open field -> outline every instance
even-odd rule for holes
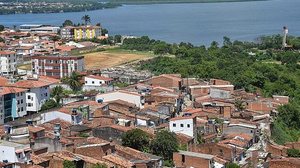
[[[109,49],[109,50],[98,52],[84,54],[85,58],[85,68],[88,70],[98,69],[107,68],[115,66],[133,62],[136,61],[149,59],[154,57],[153,53],[149,52],[130,51],[126,50],[118,49]]]

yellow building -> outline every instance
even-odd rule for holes
[[[88,39],[96,38],[101,35],[101,27],[97,26],[88,26],[90,25],[86,26],[74,27],[74,38],[75,40]]]

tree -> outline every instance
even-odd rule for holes
[[[73,22],[72,21],[67,19],[67,21],[66,19],[62,25],[64,27],[69,26],[73,26]]]
[[[122,145],[130,147],[136,149],[140,151],[144,151],[148,150],[149,146],[150,139],[148,134],[142,130],[140,129],[134,129],[125,133],[122,137]]]
[[[120,35],[115,35],[114,38],[115,43],[121,43],[122,41],[122,36]]]
[[[161,43],[156,45],[155,45],[153,49],[154,54],[159,55],[163,55],[169,53],[170,53],[171,49],[169,45],[165,43]]]
[[[101,23],[98,23],[95,25],[101,27]]]
[[[5,40],[4,39],[0,37],[0,42],[5,42]]]
[[[299,158],[300,156],[300,150],[296,149],[288,149],[287,151],[287,155],[290,157],[295,157]]]
[[[0,32],[4,31],[5,27],[2,25],[0,25]]]
[[[56,101],[56,103],[60,104],[60,102],[63,96],[64,96],[63,87],[61,86],[57,86],[53,88],[51,92],[51,97],[55,99],[54,100]]]
[[[150,145],[150,150],[151,150],[153,154],[158,155],[164,158],[164,160],[172,160],[173,152],[177,152],[179,150],[177,150],[179,146],[177,138],[175,133],[164,130],[162,130],[156,134],[154,140],[153,139]]]
[[[47,100],[43,105],[42,104],[41,111],[43,111],[48,110],[54,108],[58,106],[58,102],[57,104],[56,101],[52,99]]]
[[[73,71],[71,75],[69,76],[71,77],[66,77],[62,79],[62,82],[69,85],[72,90],[75,91],[79,91],[81,89],[82,83],[80,81],[81,76],[77,72]]]
[[[63,168],[76,168],[76,164],[74,162],[66,160],[64,160],[63,163]]]
[[[229,37],[225,36],[223,38],[223,45],[226,46],[231,46],[232,44],[232,43]]]
[[[80,19],[84,21],[85,25],[86,25],[91,22],[91,19],[89,15],[85,15]]]
[[[104,28],[101,30],[101,35],[104,36],[107,34],[108,34],[108,30]]]
[[[235,163],[230,163],[226,164],[225,168],[240,168],[240,166]]]

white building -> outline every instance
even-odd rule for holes
[[[17,87],[28,89],[28,91],[26,94],[26,105],[27,103],[26,110],[29,111],[34,112],[38,112],[46,101],[50,99],[50,85],[52,85],[59,82],[59,80],[43,76],[40,76],[40,77],[33,79],[24,80],[16,82],[14,85]]]
[[[16,163],[29,163],[30,159],[30,157],[31,149],[29,144],[21,144],[7,141],[1,140],[0,141],[0,160],[1,162]]]
[[[6,76],[9,75],[15,74],[17,69],[16,68],[17,59],[16,57],[16,53],[11,51],[0,51],[0,75]]]
[[[170,119],[169,126],[169,128],[171,132],[184,134],[188,136],[196,138],[196,118],[193,116],[184,116],[182,117],[177,117]]]
[[[107,85],[111,85],[113,80],[114,79],[102,76],[91,75],[87,76],[85,78],[85,85],[88,86],[98,86]]]
[[[117,91],[101,94],[96,95],[96,101],[99,102],[106,102],[118,100],[122,100],[136,105],[136,106],[140,108],[144,108],[145,99],[144,96],[138,93],[125,91],[123,90],[119,90]]]

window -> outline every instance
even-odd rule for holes
[[[182,163],[186,162],[185,161],[185,155],[182,155]]]
[[[94,84],[94,81],[92,81],[92,84]]]
[[[190,124],[187,124],[187,127],[190,128]]]
[[[20,112],[20,108],[18,108],[18,112]]]
[[[48,96],[47,92],[46,94],[45,92],[45,96]]]
[[[20,104],[20,100],[17,100],[17,104]]]
[[[25,108],[21,107],[21,111],[24,111],[24,109]]]
[[[85,81],[86,84],[89,82]]]
[[[21,105],[23,103],[23,99],[21,99]]]
[[[184,127],[184,124],[180,124],[181,127]]]
[[[251,133],[253,133],[253,130],[250,130]]]
[[[173,127],[176,127],[176,125],[177,124],[173,123]]]
[[[31,96],[29,94],[27,98],[30,99],[31,99]]]

